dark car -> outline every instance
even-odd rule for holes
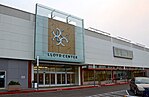
[[[134,92],[135,95],[144,95],[145,92],[145,96],[148,92],[149,94],[149,78],[147,77],[134,77],[130,82],[130,90]],[[149,97],[148,95],[147,97]]]

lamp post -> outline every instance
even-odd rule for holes
[[[37,91],[39,88],[39,56],[37,56]]]

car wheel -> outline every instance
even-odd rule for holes
[[[133,91],[132,87],[130,87],[130,91]]]
[[[138,92],[135,88],[134,93],[137,97],[138,93]]]

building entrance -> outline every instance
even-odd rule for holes
[[[45,73],[39,73],[39,85],[42,86],[58,86],[69,85],[73,85],[74,83],[75,78],[75,74],[73,73],[67,73],[67,74],[64,72],[63,72],[59,73],[61,72],[53,73],[43,72]],[[36,82],[37,78],[37,73],[35,73],[34,75],[34,79]]]
[[[77,68],[73,66],[66,67],[60,66],[40,66],[39,69],[39,85],[40,87],[51,86],[59,86],[74,85],[76,83],[77,75]],[[37,82],[37,71],[35,66],[34,69],[34,81]]]
[[[5,86],[5,72],[4,71],[0,71],[0,88],[4,88]]]

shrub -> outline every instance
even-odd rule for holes
[[[8,85],[20,85],[20,83],[16,81],[10,81]]]

